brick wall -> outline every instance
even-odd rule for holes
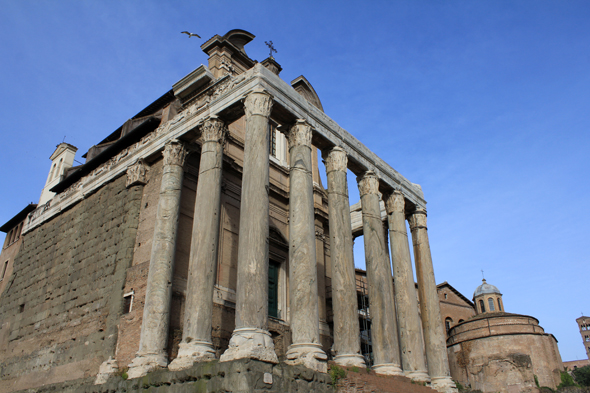
[[[9,290],[5,292],[0,300],[0,314],[5,322],[0,332],[0,393],[94,375],[102,361],[114,354],[119,320],[122,309],[123,287],[127,270],[132,261],[143,186],[125,187],[126,178],[123,176],[105,185],[96,192],[50,221],[24,235],[21,248],[14,261],[14,280]]]

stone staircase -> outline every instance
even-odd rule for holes
[[[409,378],[403,377],[378,375],[371,371],[367,372],[367,369],[349,368],[344,368],[346,371],[346,377],[339,380],[337,384],[337,393],[386,393],[390,392],[395,393],[437,393],[437,391],[429,387],[414,383]]]

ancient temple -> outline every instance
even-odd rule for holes
[[[427,231],[426,202],[421,187],[406,179],[323,112],[321,102],[310,83],[302,76],[288,84],[279,77],[281,67],[272,56],[259,63],[246,55],[245,47],[255,36],[243,30],[232,30],[223,36],[215,35],[200,47],[210,56],[208,66],[200,66],[86,153],[86,163],[50,174],[41,202],[17,220],[22,243],[10,263],[10,282],[0,296],[0,362],[4,391],[15,391],[87,377],[100,384],[127,367],[131,381],[158,370],[183,371],[202,363],[230,364],[246,359],[268,365],[283,364],[326,373],[328,359],[345,366],[366,366],[361,350],[353,252],[353,229],[346,171],[356,174],[362,203],[354,231],[363,233],[371,317],[372,369],[383,375],[403,375],[443,392],[456,391],[451,377]],[[418,306],[408,236],[411,236],[420,302]],[[320,182],[318,156],[325,160],[327,188]],[[76,149],[67,146],[53,154],[52,160]]]

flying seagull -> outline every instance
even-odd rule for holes
[[[198,34],[194,34],[187,31],[180,32],[183,34],[187,34],[189,38],[190,38],[194,36],[198,37],[196,38],[201,38]]]

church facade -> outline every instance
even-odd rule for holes
[[[12,233],[2,256],[8,255],[0,297],[0,338],[1,392],[11,392],[69,380],[93,378],[98,385],[128,367],[129,379],[139,378],[154,370],[179,371],[214,360],[226,363],[249,359],[267,364],[287,364],[325,373],[329,358],[341,365],[363,367],[368,363],[362,353],[353,255],[353,227],[346,174],[349,170],[356,174],[361,198],[360,217],[366,257],[366,278],[371,314],[371,366],[382,375],[402,375],[444,392],[455,391],[449,369],[440,304],[429,250],[424,193],[324,114],[319,98],[303,75],[289,84],[278,77],[282,67],[271,57],[259,63],[247,57],[244,46],[255,37],[244,30],[233,30],[222,36],[216,35],[201,46],[209,56],[209,66],[201,66],[87,152],[85,164],[75,167],[70,162],[76,148],[58,144],[40,203],[3,226]],[[418,306],[408,240],[411,235],[420,302]],[[327,188],[320,181],[318,159],[320,153],[326,164]],[[406,220],[410,223],[411,234],[406,233]],[[397,278],[394,289],[391,268]]]

